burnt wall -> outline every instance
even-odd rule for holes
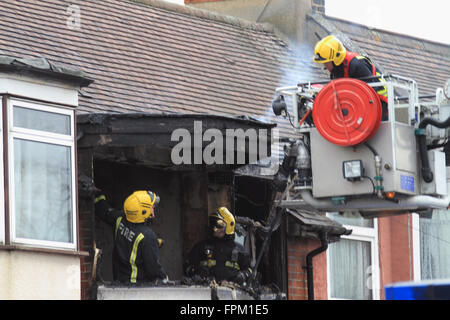
[[[104,191],[111,206],[122,210],[125,199],[136,190],[151,190],[160,196],[161,200],[155,211],[156,216],[151,227],[158,237],[163,238],[164,244],[160,251],[161,257],[161,262],[170,279],[179,279],[182,274],[182,228],[181,209],[180,177],[178,173],[104,161],[94,161],[94,179],[97,187]],[[96,218],[96,236],[97,246],[103,250],[103,266],[102,270],[105,280],[112,280],[112,266],[110,262],[112,258],[113,240],[112,227]]]
[[[267,181],[248,177],[235,177],[231,171],[217,171],[209,172],[200,167],[187,171],[178,171],[158,169],[106,160],[96,159],[91,149],[80,148],[78,152],[79,168],[79,185],[80,241],[82,250],[90,252],[90,257],[82,257],[82,299],[96,299],[95,283],[91,278],[93,262],[94,242],[102,251],[102,260],[98,273],[97,280],[112,281],[113,228],[94,216],[94,195],[82,190],[92,188],[94,180],[96,186],[104,191],[111,206],[122,210],[124,201],[133,191],[150,189],[158,194],[161,198],[152,227],[156,234],[164,240],[164,245],[161,249],[161,262],[171,280],[180,280],[183,276],[183,263],[187,254],[194,244],[207,236],[208,214],[220,206],[226,206],[236,215],[251,217],[255,220],[264,221],[267,217],[268,209],[272,191]],[[272,270],[266,267],[274,256],[273,251],[279,253],[283,251],[274,236],[274,247],[269,255],[264,258],[260,266],[264,269],[264,282],[281,282],[266,276]]]
[[[183,222],[182,233],[183,239],[182,248],[183,262],[186,258],[188,253],[195,243],[201,240],[203,240],[207,233],[208,198],[207,194],[208,188],[208,179],[206,173],[202,171],[191,172],[183,173],[181,177],[181,194],[182,198],[181,209],[181,218]]]

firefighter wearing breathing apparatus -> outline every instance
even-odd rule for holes
[[[154,209],[159,202],[159,198],[153,191],[136,191],[127,198],[124,203],[123,210],[114,210],[108,203],[104,194],[96,188],[95,209],[96,216],[113,227],[115,241],[113,255],[113,276],[114,280],[131,284],[139,283],[145,281],[154,281],[160,279],[165,281],[169,280],[159,261],[160,257],[159,251],[158,240],[149,223],[155,216]]]
[[[219,283],[222,281],[229,281],[244,285],[251,273],[250,264],[250,257],[245,251],[242,245],[235,243],[235,218],[226,207],[219,207],[217,211],[209,215],[209,234],[207,239],[196,244],[192,249],[185,264],[185,274],[189,277],[199,277],[203,279],[215,280]]]
[[[314,62],[324,64],[330,75],[330,79],[345,78],[351,78],[360,79],[368,83],[371,82],[378,82],[382,81],[381,78],[363,79],[381,75],[375,66],[369,58],[353,52],[347,51],[339,39],[332,35],[330,35],[317,42],[314,51],[315,55],[313,59]],[[382,121],[388,120],[387,95],[387,88],[384,86],[378,86],[373,88],[377,93],[380,99],[382,107]]]

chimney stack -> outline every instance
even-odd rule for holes
[[[307,15],[311,13],[321,14],[325,14],[325,0],[272,0],[270,1],[264,0],[185,0],[185,5],[222,14],[227,15],[254,22],[271,24],[291,41],[297,44],[301,44],[309,40],[310,37],[307,25]]]

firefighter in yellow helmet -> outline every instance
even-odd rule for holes
[[[345,78],[351,78],[360,79],[368,83],[381,81],[381,78],[372,78],[381,74],[369,58],[347,50],[339,39],[332,35],[330,35],[317,42],[315,47],[313,60],[314,62],[323,64],[330,74],[330,79]],[[380,99],[382,106],[382,119],[383,121],[388,119],[387,89],[386,86],[373,87]]]
[[[113,276],[114,280],[131,284],[139,283],[144,281],[167,280],[167,276],[160,263],[160,255],[159,251],[158,240],[149,223],[155,216],[155,208],[159,202],[159,198],[154,192],[145,190],[132,193],[124,202],[123,210],[114,210],[108,203],[105,196],[99,189],[95,188],[96,192],[95,205],[95,212],[98,217],[105,222],[113,226],[115,243],[114,242],[113,261]]]
[[[209,215],[209,235],[206,239],[196,244],[190,252],[184,266],[185,275],[189,277],[211,280],[215,280],[219,283],[223,281],[235,282],[244,286],[251,273],[250,262],[250,256],[245,251],[243,246],[235,242],[235,219],[232,213],[225,207],[219,207],[216,211]]]

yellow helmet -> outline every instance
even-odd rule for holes
[[[126,218],[129,222],[136,223],[142,223],[149,219],[154,218],[154,213],[153,209],[159,202],[159,198],[154,192],[150,191],[136,191],[126,199],[124,203],[124,210]]]
[[[314,55],[313,61],[317,63],[324,63],[332,61],[337,67],[344,61],[346,50],[342,43],[339,39],[332,35],[330,35],[317,42],[314,52],[315,56]]]
[[[217,211],[213,213],[209,216],[209,220],[210,226],[224,226],[225,228],[225,234],[228,235],[233,235],[235,231],[235,219],[232,213],[225,207],[221,207],[217,209]]]

